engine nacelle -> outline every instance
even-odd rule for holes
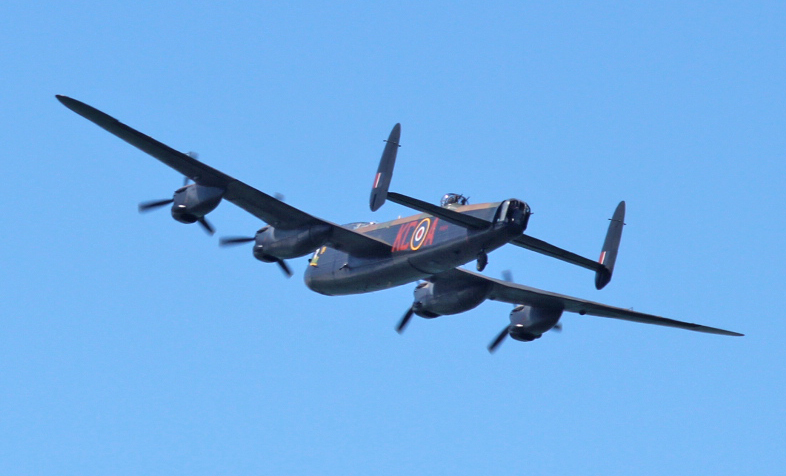
[[[483,302],[488,296],[490,288],[490,283],[483,282],[470,284],[463,282],[458,282],[447,280],[438,280],[434,282],[429,281],[418,284],[414,292],[415,300],[413,306],[413,310],[418,316],[426,318],[434,318],[439,316],[456,314],[473,309]]]
[[[317,248],[322,247],[331,234],[331,228],[327,225],[316,225],[305,228],[289,230],[283,230],[268,226],[264,227],[257,232],[253,251],[255,258],[265,262],[273,262],[283,259],[297,258],[312,253]]]
[[[541,337],[542,334],[553,328],[558,322],[563,312],[563,309],[556,309],[542,308],[525,305],[519,305],[510,314],[510,318],[511,324],[509,328],[509,333],[512,338],[521,341],[531,341]]]
[[[172,217],[176,220],[183,223],[194,223],[216,208],[219,204],[225,192],[222,188],[204,186],[193,183],[180,188],[176,191],[173,198],[174,200],[171,211]]]

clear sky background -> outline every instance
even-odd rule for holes
[[[116,475],[619,474],[782,474],[786,469],[786,327],[784,323],[786,94],[786,7],[783,2],[593,2],[592,6],[546,2],[215,2],[36,2],[9,0],[0,5],[0,121],[4,168],[0,303],[0,463],[3,474]],[[218,236],[252,234],[262,222],[227,202],[209,216],[218,235],[172,221],[166,209],[139,216],[137,202],[170,196],[183,177],[61,106],[54,94],[76,97],[181,151],[198,151],[201,160],[268,193],[283,193],[290,204],[333,222],[383,221],[412,213],[390,202],[375,214],[368,210],[368,194],[385,139],[396,121],[402,124],[402,145],[391,189],[434,202],[445,192],[463,192],[474,203],[517,197],[534,209],[527,233],[595,259],[617,201],[627,200],[628,215],[614,279],[604,291],[594,290],[592,273],[512,246],[492,253],[486,274],[497,277],[507,268],[524,284],[654,314],[742,332],[747,337],[731,338],[566,313],[563,330],[531,343],[505,342],[493,356],[484,348],[506,323],[511,306],[490,301],[463,315],[414,320],[402,337],[392,329],[412,301],[414,284],[367,295],[330,298],[310,292],[301,281],[307,258],[289,261],[297,275],[287,281],[276,266],[254,261],[249,247],[218,249]]]

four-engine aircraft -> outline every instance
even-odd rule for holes
[[[373,184],[370,199],[370,209],[375,212],[388,200],[416,210],[421,214],[382,223],[355,223],[343,226],[312,216],[201,162],[192,154],[179,152],[84,103],[58,94],[57,99],[68,108],[186,176],[186,184],[175,191],[173,198],[140,204],[140,211],[170,204],[173,219],[185,223],[199,223],[212,234],[213,228],[204,218],[225,199],[267,223],[252,237],[223,238],[221,245],[253,242],[253,256],[264,262],[277,263],[287,275],[293,274],[284,260],[311,255],[304,277],[307,288],[324,295],[344,295],[371,292],[418,281],[414,291],[414,301],[396,327],[400,333],[414,314],[426,318],[455,314],[473,309],[487,299],[510,303],[516,306],[509,316],[510,322],[488,347],[492,353],[507,335],[519,341],[533,341],[556,327],[564,311],[730,336],[742,336],[735,332],[656,316],[541,290],[490,277],[458,267],[476,260],[478,272],[486,266],[489,252],[509,243],[595,271],[595,288],[600,289],[611,281],[624,222],[625,202],[620,202],[613,214],[598,262],[588,259],[525,234],[531,212],[529,204],[517,199],[471,205],[460,194],[446,194],[438,206],[404,195],[388,191],[398,150],[401,128],[397,123],[388,137]]]

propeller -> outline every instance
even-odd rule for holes
[[[155,200],[143,202],[140,203],[138,207],[140,213],[149,211],[163,206],[169,204],[173,203],[174,198],[171,199]],[[199,158],[197,152],[188,152],[186,155],[195,159]],[[183,185],[184,186],[188,185],[190,180],[189,176],[184,176]]]
[[[489,353],[494,353],[496,349],[503,341],[509,334],[509,326],[506,326],[496,337],[488,346]]]
[[[198,152],[190,151],[185,154],[186,155],[194,160],[198,160],[199,156]],[[184,176],[183,185],[184,187],[188,185],[190,180],[191,180],[189,176]]]
[[[219,246],[225,247],[238,245],[253,242],[257,239],[254,237],[224,237],[219,239]],[[292,277],[293,273],[290,268],[284,260],[279,258],[270,257],[277,264],[287,277]]]
[[[402,333],[409,322],[411,318],[414,313],[414,308],[411,306],[406,312],[396,327],[396,331],[400,334]]]
[[[148,201],[139,203],[138,208],[139,213],[145,213],[173,203],[175,198],[165,199]],[[214,228],[203,216],[197,220],[202,227],[208,234],[212,235],[216,232]],[[184,176],[183,187],[187,186],[191,180],[188,176]],[[194,152],[188,152],[186,155],[195,159],[199,156]]]

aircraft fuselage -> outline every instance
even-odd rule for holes
[[[344,295],[371,292],[410,283],[454,268],[476,260],[479,254],[492,251],[502,246],[521,234],[526,227],[527,217],[512,210],[504,216],[495,218],[501,202],[456,207],[456,211],[489,221],[490,227],[483,230],[473,230],[452,224],[427,214],[421,214],[382,223],[361,226],[354,231],[391,243],[393,251],[388,258],[365,258],[356,256],[327,247],[322,247],[313,254],[304,277],[306,285],[313,291],[326,295]]]

